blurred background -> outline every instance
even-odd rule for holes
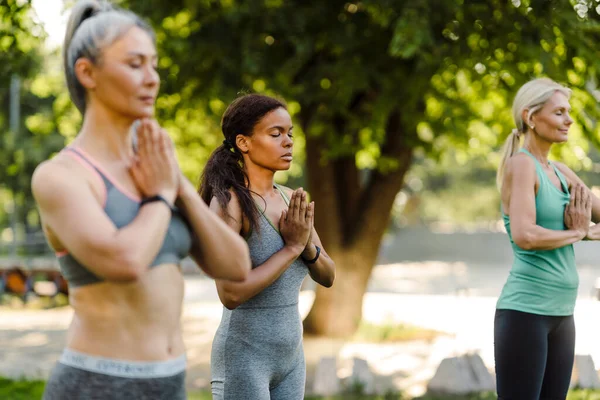
[[[600,2],[596,0],[374,0],[352,1],[244,0],[114,0],[149,20],[157,31],[161,93],[156,106],[158,120],[174,138],[182,171],[196,183],[210,152],[223,141],[218,122],[228,103],[241,93],[258,92],[285,98],[296,125],[294,160],[291,170],[279,174],[276,180],[290,187],[305,187],[316,204],[316,227],[339,272],[332,289],[316,289],[308,280],[303,287],[300,306],[305,318],[308,394],[346,393],[344,399],[370,392],[423,396],[443,359],[468,354],[480,355],[488,373],[493,374],[493,317],[495,301],[510,270],[512,254],[501,219],[495,174],[504,140],[513,127],[510,106],[518,87],[534,77],[548,76],[574,89],[571,103],[575,120],[567,143],[553,148],[552,158],[566,163],[595,191],[600,184],[599,77]],[[0,377],[0,396],[20,396],[19,378],[43,380],[61,351],[71,314],[67,298],[68,288],[45,241],[29,186],[35,166],[57,152],[76,136],[82,118],[71,103],[64,83],[60,53],[71,0],[0,0]],[[190,360],[189,387],[200,396],[209,386],[209,352],[221,310],[213,283],[187,261],[184,324]],[[588,356],[600,367],[599,325],[600,246],[589,242],[575,245],[581,281],[577,309],[577,355]],[[328,376],[339,386],[325,390],[319,376]],[[366,360],[366,378],[361,378],[358,360]]]

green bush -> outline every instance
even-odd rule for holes
[[[30,400],[41,399],[46,382],[40,381],[14,380],[10,380],[0,377],[0,399],[5,400]]]

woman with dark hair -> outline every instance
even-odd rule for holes
[[[293,130],[291,118],[284,104],[268,96],[252,94],[237,98],[226,110],[222,120],[222,130],[225,137],[223,144],[211,156],[204,170],[200,191],[202,197],[221,218],[247,241],[253,268],[244,282],[216,281],[219,296],[224,306],[222,320],[214,339],[211,358],[213,399],[241,400],[262,399],[303,400],[305,383],[305,366],[302,342],[302,324],[298,308],[300,285],[308,273],[316,282],[326,287],[332,286],[335,275],[335,265],[325,251],[313,226],[314,203],[307,204],[306,194],[301,188],[294,191],[274,183],[275,172],[289,169],[292,160]]]
[[[83,115],[83,125],[73,143],[52,159],[38,166],[32,178],[32,190],[40,211],[47,240],[57,254],[62,274],[68,280],[70,303],[74,311],[65,349],[47,382],[44,400],[83,399],[158,399],[185,400],[185,380],[186,358],[180,323],[184,283],[179,262],[190,253],[207,273],[216,278],[243,281],[251,268],[247,245],[205,205],[193,186],[180,172],[170,138],[152,118],[159,82],[156,66],[157,59],[153,30],[134,13],[114,8],[107,3],[87,0],[76,3],[70,16],[63,50],[67,83],[72,100]],[[137,155],[133,150],[132,124],[141,121],[137,129]]]

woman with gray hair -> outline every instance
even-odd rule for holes
[[[497,303],[494,336],[498,399],[565,399],[569,387],[574,357],[575,331],[573,316],[579,281],[572,243],[585,239],[600,240],[600,225],[590,226],[590,221],[600,222],[600,202],[571,170],[562,163],[548,160],[549,151],[554,144],[566,142],[571,124],[570,90],[547,78],[540,78],[527,83],[517,92],[513,105],[513,116],[517,128],[508,137],[498,172],[497,183],[501,191],[501,208],[504,221],[514,254],[513,266]]]
[[[189,253],[210,277],[243,282],[251,267],[246,243],[206,206],[191,183],[180,172],[170,138],[153,119],[154,103],[159,87],[159,77],[156,71],[157,57],[153,30],[135,14],[95,1],[76,2],[70,17],[63,50],[67,82],[72,100],[84,116],[81,130],[73,142],[54,158],[39,165],[32,178],[32,189],[39,208],[48,242],[56,252],[62,272],[69,284],[69,294],[74,313],[65,348],[47,383],[44,400],[83,399],[185,399],[185,351],[180,323],[184,285],[180,261]],[[133,147],[132,127],[137,120],[137,148]]]

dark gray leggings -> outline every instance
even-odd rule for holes
[[[111,376],[99,373],[91,372],[57,363],[46,385],[43,400],[179,400],[186,400],[185,381],[185,371],[169,377],[153,378],[128,378]]]
[[[574,361],[575,329],[573,316],[546,316],[527,313],[513,310],[500,309],[496,311],[494,329],[494,343],[497,387],[497,391],[499,400],[516,400],[565,399],[569,388]]]

